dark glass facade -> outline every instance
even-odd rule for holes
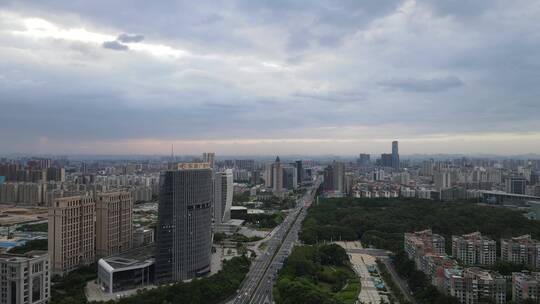
[[[212,169],[183,169],[163,172],[160,177],[160,201],[158,209],[158,219],[156,249],[156,281],[161,282],[172,282],[191,279],[195,277],[209,272],[210,265],[211,245],[212,199]]]

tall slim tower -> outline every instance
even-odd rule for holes
[[[398,141],[393,141],[392,144],[392,168],[396,169],[394,170],[399,170],[400,168],[399,150],[398,147]]]
[[[190,279],[208,273],[210,269],[211,240],[212,202],[212,170],[208,163],[187,163],[178,165],[176,169],[162,172],[160,178],[160,202],[158,208],[158,217],[156,251],[156,281],[161,282],[173,282]]]
[[[213,210],[214,225],[218,225],[222,223],[230,220],[230,210],[232,205],[233,193],[233,174],[232,169],[227,169],[224,171],[215,173],[214,178],[214,201]]]
[[[273,180],[272,185],[273,183],[273,191],[276,196],[281,196],[281,195],[283,188],[283,168],[281,164],[279,156],[278,156],[272,166],[272,176]]]
[[[296,174],[297,180],[297,184],[301,184],[303,182],[304,178],[304,172],[302,160],[297,160],[295,163],[295,167],[297,172]]]

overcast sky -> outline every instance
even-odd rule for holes
[[[213,151],[222,154],[278,153],[337,154],[390,151],[390,141],[400,139],[400,153],[478,153],[511,154],[540,153],[540,0],[463,0],[395,1],[391,0],[303,1],[267,0],[210,1],[78,0],[21,1],[1,0],[0,5],[0,152],[5,153],[168,153],[173,142],[178,153]]]

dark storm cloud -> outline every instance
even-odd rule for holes
[[[414,79],[410,78],[404,79],[393,79],[379,82],[379,85],[385,88],[392,89],[415,92],[438,92],[445,91],[450,89],[459,87],[464,85],[463,81],[453,75],[448,77],[441,78],[421,79]]]
[[[139,34],[134,34],[132,35],[124,33],[118,36],[117,41],[119,41],[125,43],[129,43],[140,42],[144,40],[144,36]]]
[[[102,46],[107,49],[123,51],[128,50],[129,48],[128,46],[117,41],[105,41],[107,42],[103,42]]]
[[[0,8],[23,18],[41,18],[52,23],[62,32],[80,28],[95,34],[88,41],[57,38],[58,32],[42,38],[0,31],[0,70],[0,141],[6,133],[32,137],[44,136],[69,140],[89,138],[115,140],[144,137],[161,138],[217,138],[319,136],[318,128],[327,128],[329,137],[339,138],[350,125],[360,125],[369,129],[392,124],[395,128],[385,128],[387,133],[409,131],[414,136],[429,132],[540,132],[537,119],[540,115],[540,69],[539,6],[532,1],[413,1],[381,0],[359,1],[286,0],[266,1],[237,0],[233,1],[48,1],[26,2],[7,0],[0,3]],[[12,21],[0,20],[0,27],[23,32],[26,24],[14,16]],[[131,51],[111,53],[104,49]]]

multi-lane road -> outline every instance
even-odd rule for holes
[[[282,223],[273,234],[267,243],[267,250],[255,259],[245,279],[242,283],[235,298],[228,303],[232,304],[268,304],[273,303],[272,296],[272,287],[278,271],[283,264],[284,260],[290,253],[294,245],[297,241],[302,222],[322,180],[318,179],[314,184],[298,202],[296,206],[287,216]]]

